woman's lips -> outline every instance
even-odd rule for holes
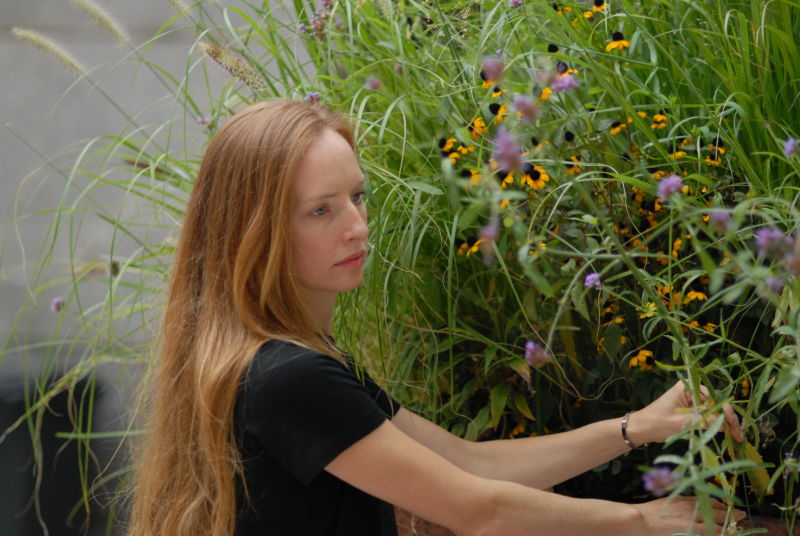
[[[362,251],[355,254],[336,264],[335,266],[342,266],[346,267],[359,265],[363,263],[365,259],[366,251]]]

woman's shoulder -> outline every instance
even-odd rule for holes
[[[299,374],[312,374],[316,371],[324,372],[324,371],[345,369],[344,365],[334,357],[302,346],[294,342],[278,339],[273,339],[263,343],[256,351],[247,374],[251,378],[263,378],[275,375],[284,377]]]

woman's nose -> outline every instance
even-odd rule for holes
[[[365,210],[362,205],[351,205],[348,211],[348,218],[346,235],[345,237],[347,241],[356,240],[365,241],[368,236],[368,230]]]

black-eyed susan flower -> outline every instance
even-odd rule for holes
[[[567,167],[567,172],[574,175],[579,173],[583,170],[579,164],[581,163],[581,158],[578,156],[572,156],[568,159],[573,163],[567,164],[564,165]]]
[[[533,149],[537,150],[541,148],[550,142],[543,140],[538,140],[540,139],[534,136],[530,139]]]
[[[495,174],[500,182],[501,189],[506,189],[510,185],[514,184],[514,173],[502,169]]]
[[[559,48],[557,45],[553,44],[549,44],[547,50],[550,53],[555,53],[559,52]]]
[[[744,377],[741,382],[741,389],[740,391],[742,396],[745,397],[749,396],[750,392],[750,382],[748,378]]]
[[[489,111],[495,116],[494,123],[499,124],[503,122],[505,117],[508,113],[508,107],[506,104],[492,103],[489,106]]]
[[[479,171],[474,169],[469,169],[470,174],[470,178],[469,187],[474,187],[478,185],[481,179],[481,175]]]
[[[705,301],[709,299],[706,294],[702,292],[693,290],[689,290],[684,298],[683,303],[686,304],[696,300],[701,301]]]
[[[653,352],[645,349],[641,349],[635,356],[630,359],[629,364],[630,368],[638,367],[644,370],[651,370],[655,361],[654,357]]]
[[[723,162],[720,155],[716,150],[712,150],[709,155],[705,158],[705,162],[710,165],[715,166],[721,166]]]
[[[656,306],[654,302],[648,302],[644,307],[639,313],[639,319],[649,318],[654,316],[656,311]]]
[[[627,124],[617,121],[616,121],[611,124],[610,129],[610,133],[613,135],[619,134],[622,130],[627,128]]]
[[[438,145],[442,152],[442,156],[444,157],[448,156],[449,152],[451,152],[453,146],[458,140],[454,137],[450,137],[448,138],[441,138],[438,143]]]
[[[460,154],[465,155],[475,150],[475,146],[471,144],[467,146],[461,145],[459,145],[458,150]]]
[[[473,140],[477,141],[486,132],[487,128],[486,124],[482,117],[477,117],[467,125],[467,129],[468,129]]]
[[[607,9],[608,5],[605,1],[606,0],[594,0],[593,6],[592,9],[593,11],[598,12],[603,11]]]
[[[554,91],[550,88],[546,88],[542,89],[538,92],[537,101],[539,103],[541,103],[549,99],[553,92]]]
[[[558,14],[563,16],[563,12],[567,12],[572,11],[572,7],[566,6],[562,6],[561,2],[553,2],[552,7],[556,12]]]
[[[521,184],[527,184],[531,189],[536,190],[544,188],[546,183],[550,178],[548,174],[544,168],[540,166],[534,166],[527,162],[520,179]]]
[[[574,133],[568,130],[564,133],[564,138],[567,143],[574,141],[575,137]]]
[[[671,159],[675,160],[683,158],[687,153],[684,151],[680,151],[680,150],[669,154],[668,157]]]
[[[717,138],[714,143],[710,143],[707,147],[710,151],[715,151],[719,154],[726,154],[726,149],[724,146],[724,142],[721,138]]]
[[[655,130],[666,128],[667,124],[668,117],[663,110],[653,116],[653,121],[651,124],[651,128]]]
[[[612,41],[607,44],[605,49],[607,53],[613,50],[619,50],[621,51],[630,46],[630,42],[624,39],[624,35],[618,31],[613,33],[612,37]]]
[[[470,240],[461,242],[458,248],[457,253],[458,256],[463,256],[468,257],[476,253],[480,250],[480,245],[486,240],[481,238]]]
[[[545,242],[540,242],[537,244],[533,244],[529,245],[528,250],[528,256],[534,256],[546,250],[547,246]]]
[[[520,422],[518,422],[514,429],[509,433],[508,438],[512,439],[521,434],[525,431],[525,427],[524,423]]]

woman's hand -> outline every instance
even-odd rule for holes
[[[675,385],[654,401],[644,408],[632,413],[628,422],[627,433],[630,440],[635,446],[653,442],[663,442],[672,435],[679,432],[696,419],[695,413],[692,409],[692,398],[682,381],[678,381]],[[724,404],[723,409],[723,414],[716,417],[725,419],[724,425],[735,440],[740,441],[744,439],[738,419],[730,404]],[[710,397],[708,389],[701,385],[701,402],[707,403]],[[706,426],[712,424],[717,419],[706,419]]]
[[[712,512],[714,523],[713,531],[709,531],[702,519],[702,513],[697,506],[697,500],[693,497],[678,496],[671,499],[664,498],[644,503],[630,505],[635,507],[641,514],[647,531],[642,533],[651,536],[667,535],[680,531],[691,531],[705,535],[720,535],[728,510],[727,506],[716,500],[712,499]],[[734,521],[739,521],[746,516],[744,511],[733,509],[732,516]]]

